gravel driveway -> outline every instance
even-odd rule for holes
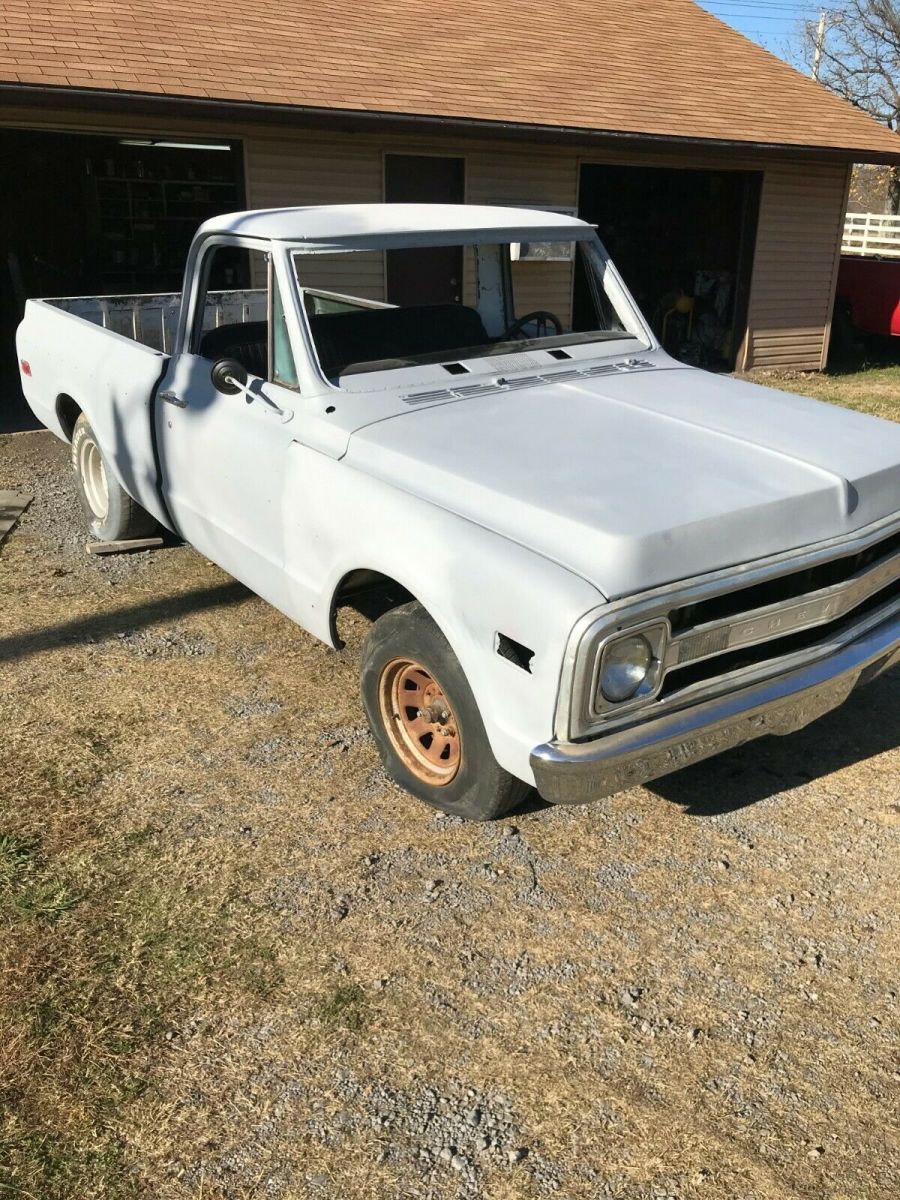
[[[89,912],[115,908],[115,931],[129,946],[72,1029],[65,1090],[84,1102],[38,1101],[24,1057],[7,1056],[6,1129],[11,1195],[64,1194],[29,1151],[22,1129],[66,1142],[76,1194],[216,1199],[593,1197],[854,1200],[900,1196],[897,907],[900,858],[900,672],[886,676],[813,727],[788,739],[770,739],[589,807],[549,808],[535,798],[509,820],[481,827],[434,815],[387,781],[361,716],[354,660],[367,626],[358,614],[345,614],[343,656],[319,645],[186,546],[111,559],[86,556],[63,447],[41,432],[0,438],[0,487],[31,489],[37,498],[0,555],[0,699],[4,728],[0,835],[43,839],[43,862],[78,882],[77,899],[54,919],[52,934],[78,964]],[[15,998],[42,969],[7,953],[7,1047],[27,1043],[45,1098],[61,1058],[40,1025],[17,1023]],[[97,1015],[126,977],[157,1017],[146,1023],[128,992],[115,1020],[125,1044],[110,1084],[85,1083],[113,1022]],[[179,985],[149,996],[153,948],[176,927]],[[136,880],[171,913],[154,943],[127,887]],[[128,868],[99,879],[97,862],[114,859]],[[106,1166],[90,1147],[115,1148]],[[92,774],[70,774],[90,759]]]

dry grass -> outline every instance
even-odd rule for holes
[[[345,615],[346,656],[317,645],[186,547],[107,563],[88,558],[69,534],[63,497],[50,509],[44,482],[31,514],[0,552],[4,604],[0,610],[0,1194],[20,1200],[305,1200],[427,1196],[440,1200],[622,1197],[892,1200],[900,1191],[895,1074],[900,677],[879,681],[838,715],[792,739],[763,742],[650,788],[584,809],[533,809],[516,817],[518,834],[436,818],[386,781],[360,716],[354,655],[367,627],[356,614]],[[509,1117],[494,1156],[477,1151],[474,1134],[444,1132],[477,1168],[474,1185],[419,1148],[473,1105]],[[11,484],[62,468],[63,452],[39,434],[2,444]],[[530,1153],[511,1165],[505,1151],[520,1145]]]
[[[141,754],[142,729],[91,689],[74,688],[58,698],[41,696],[41,717],[4,739],[0,758],[0,928],[0,1111],[0,1153],[5,1189],[15,1195],[55,1198],[131,1195],[118,1125],[121,1108],[145,1091],[152,1068],[153,1050],[191,999],[214,987],[224,1002],[269,992],[279,983],[276,955],[241,922],[222,922],[219,916],[242,888],[246,871],[238,865],[228,880],[200,878],[186,863],[171,862],[154,823],[136,823],[126,792],[116,783]]]
[[[857,370],[836,370],[825,373],[771,372],[755,372],[749,377],[754,381],[805,395],[890,420],[900,421],[900,366],[874,366]]]

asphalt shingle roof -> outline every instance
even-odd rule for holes
[[[0,81],[386,113],[400,113],[662,136],[835,148],[900,155],[900,138],[740,35],[689,0],[631,0],[625,5],[602,0],[558,0],[552,5],[469,0],[206,0],[4,0],[0,9]]]

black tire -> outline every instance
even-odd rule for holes
[[[87,418],[82,413],[75,422],[71,446],[71,460],[80,502],[91,534],[100,541],[126,540],[153,535],[158,526],[154,518],[132,499],[118,483],[108,465]]]
[[[361,670],[361,683],[363,704],[384,765],[395,782],[433,808],[478,822],[496,819],[520,803],[530,788],[499,766],[493,755],[475,699],[456,656],[436,625],[418,601],[391,610],[375,622],[364,646]],[[387,688],[388,676],[397,671],[396,663],[407,661],[424,669],[449,703],[450,719],[459,738],[458,765],[455,775],[447,781],[430,783],[410,768],[409,759],[415,759],[415,751],[408,751],[406,757],[397,747],[404,742],[399,731],[399,714],[392,714],[396,719],[387,727]]]

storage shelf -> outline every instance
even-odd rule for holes
[[[109,280],[109,287],[157,290],[157,281],[181,278],[192,235],[199,225],[216,213],[238,208],[239,184],[236,179],[202,177],[206,171],[219,172],[226,164],[201,156],[189,162],[180,157],[156,150],[122,147],[108,158],[88,161],[86,186],[90,189],[93,213],[93,250],[102,276]],[[189,168],[198,174],[193,180],[184,177]]]
[[[155,178],[97,175],[93,177],[99,182],[111,182],[149,184],[158,184],[178,186],[223,187],[234,188],[234,182],[218,180],[180,180],[164,178]]]

